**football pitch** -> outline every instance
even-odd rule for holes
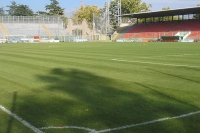
[[[113,43],[102,42],[94,43],[86,42],[88,43],[64,43],[8,44],[0,44],[0,133],[99,133],[199,133],[200,129],[200,43]]]

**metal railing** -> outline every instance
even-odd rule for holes
[[[63,25],[63,21],[60,17],[56,16],[0,16],[0,23],[43,23],[54,24],[58,24],[58,23]]]

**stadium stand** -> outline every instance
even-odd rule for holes
[[[49,34],[53,36],[66,35],[67,33],[68,32],[64,29],[63,28],[61,25],[53,24],[44,24],[49,31],[51,33]]]
[[[147,26],[144,24],[139,24],[137,25],[133,25],[131,29],[132,30],[127,31],[129,32],[125,34],[120,38],[132,38],[134,34],[139,32],[144,28]]]
[[[0,24],[0,27],[3,34],[1,35],[8,35],[8,33],[4,25],[2,24]]]
[[[176,22],[164,22],[160,23],[153,23],[147,24],[146,28],[139,33],[134,36],[134,37],[139,38],[159,38],[161,36],[165,35],[166,31],[167,32],[178,23]]]
[[[141,41],[144,40],[158,40],[162,39],[163,35],[168,37],[163,37],[168,41],[185,41],[200,40],[200,17],[199,19],[194,17],[193,19],[190,14],[198,14],[200,9],[200,7],[194,7],[192,8],[187,8],[171,10],[151,12],[127,14],[122,15],[121,17],[126,17],[135,18],[137,19],[137,23],[136,23],[130,27],[127,27],[130,29],[126,31],[128,32],[120,33],[119,32],[119,36],[121,33],[122,35],[116,38],[120,41],[124,41],[124,40],[128,41],[132,40],[134,41],[140,39]],[[171,16],[170,19],[173,16],[176,16],[179,15],[179,19],[177,20],[169,20],[169,17],[168,18],[168,20],[163,20],[163,17]],[[141,23],[138,22],[138,19],[141,19],[146,20]],[[148,18],[153,18],[151,22],[146,21],[147,19]],[[156,22],[154,18],[161,18]],[[189,17],[185,19],[184,15]],[[176,36],[174,37],[169,37],[171,36]],[[123,29],[127,29],[126,27]],[[182,18],[180,16],[181,14]]]
[[[114,38],[119,39],[120,38],[125,34],[123,33],[127,33],[131,28],[132,30],[132,25],[127,25],[129,26],[123,26],[123,28],[122,29],[117,31],[118,35],[117,33],[118,36]]]
[[[62,34],[63,36],[67,35],[67,32],[63,25],[64,25],[64,23],[59,17],[49,16],[5,16],[1,16],[0,19],[0,37],[3,38],[9,39],[13,39],[17,38],[18,39],[25,38],[34,40],[35,35],[36,36],[39,36],[40,39],[52,40],[58,39]]]
[[[137,24],[133,25],[129,31],[121,36],[120,38],[123,39],[134,38],[138,38],[153,39],[153,38],[157,39],[161,37],[162,36],[173,36],[178,35],[183,36],[187,34],[188,33],[187,39],[188,38],[195,38],[199,37],[200,29],[200,21],[198,20],[194,21],[194,20],[192,21],[179,21],[167,22],[153,23],[141,24]]]
[[[185,31],[183,32],[187,31],[190,31],[192,35],[190,37],[194,36],[197,31],[200,31],[200,21],[198,20],[188,20],[184,21],[180,21],[173,29],[171,29],[167,35],[174,35],[178,32]]]
[[[31,24],[17,23],[19,24],[15,23],[6,23],[4,24],[6,31],[7,29],[8,35],[9,36],[18,36],[20,35],[33,36],[39,35],[48,36],[44,29],[42,28],[41,24]]]
[[[198,38],[200,35],[200,31],[199,33],[200,29],[199,31],[192,31],[190,35],[189,34],[188,38]]]
[[[4,35],[5,34],[1,31],[3,30],[0,30],[0,36],[3,37]]]
[[[120,29],[116,31],[113,35],[112,40],[118,39],[117,38],[120,32],[123,32],[121,31],[125,28],[124,27],[120,27]]]
[[[53,34],[51,32],[44,23],[43,25],[42,23],[42,26],[43,28],[50,37],[53,38]]]
[[[133,25],[131,30],[127,33],[126,33],[120,38],[158,38],[163,35],[167,32],[177,24],[177,22],[163,22],[161,23],[151,23],[144,25],[146,24],[137,24]]]

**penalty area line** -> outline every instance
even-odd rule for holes
[[[99,133],[104,133],[112,131],[120,130],[134,127],[146,125],[155,123],[169,120],[182,118],[187,117],[198,114],[200,114],[200,111],[196,111],[198,112],[193,112],[186,114],[178,115],[180,116],[168,117],[159,119],[145,122],[131,125],[128,125],[120,127],[108,129],[103,130],[99,131],[96,132]]]
[[[96,133],[97,131],[96,130],[84,127],[72,126],[68,126],[58,127],[50,126],[48,127],[43,127],[39,129],[43,130],[56,129],[75,129],[84,130],[92,133]]]
[[[178,55],[165,55],[157,56],[143,57],[138,57],[141,58],[156,58],[169,57],[177,57],[190,56],[195,56],[193,55],[198,56],[200,54],[180,54]]]
[[[31,124],[24,120],[20,117],[10,111],[1,105],[0,104],[0,109],[6,113],[13,117],[27,127],[36,133],[44,133],[42,131],[35,127],[31,125]]]
[[[179,67],[183,67],[196,68],[200,68],[200,66],[196,66],[184,65],[170,64],[160,63],[150,62],[136,61],[127,60],[117,59],[111,59],[112,61],[125,62],[136,63],[145,64],[158,65],[170,66]]]
[[[93,129],[82,127],[74,126],[70,126],[56,127],[52,126],[39,128],[42,130],[55,129],[78,129],[88,131],[90,133],[104,133],[112,131],[116,131],[130,128],[134,127],[147,125],[159,122],[161,122],[174,119],[178,119],[187,117],[195,115],[200,114],[200,111],[195,111],[197,112],[191,112],[187,114],[183,114],[178,116],[171,117],[167,117],[154,120],[140,123],[129,125],[127,125],[119,127],[107,129],[97,131]]]

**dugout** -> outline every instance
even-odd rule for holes
[[[183,37],[179,36],[161,36],[161,41],[164,42],[182,42],[180,41],[184,38]]]

